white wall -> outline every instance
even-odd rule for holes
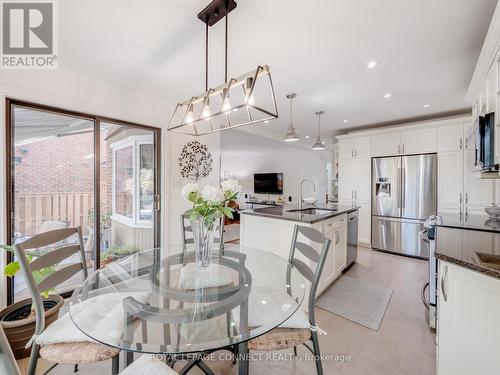
[[[242,187],[242,191],[240,203],[245,202],[243,198],[245,193],[254,195],[253,186],[253,173],[282,172],[284,180],[284,195],[288,200],[288,196],[292,196],[293,202],[297,204],[300,191],[300,181],[307,178],[314,180],[316,185],[316,192],[313,192],[311,184],[304,184],[304,197],[315,196],[322,202],[324,202],[327,189],[325,168],[328,151],[311,151],[289,146],[289,150],[273,150],[272,148],[265,150],[238,152],[224,150],[224,143],[221,147],[221,175],[224,177],[230,177],[240,180]],[[256,197],[267,199],[268,195],[261,195],[257,194]],[[270,199],[275,199],[278,197],[271,194]]]
[[[180,173],[180,169],[178,159],[183,146],[188,142],[194,138],[191,137],[172,133],[169,151],[171,163],[170,168],[171,179],[169,187],[170,221],[168,224],[170,236],[167,245],[177,245],[181,244],[180,219],[180,215],[189,208],[189,203],[183,200],[180,195],[180,191],[184,185],[190,182],[195,182],[182,177]],[[212,155],[213,159],[213,172],[207,177],[196,182],[201,186],[208,184],[216,185],[220,183],[220,156],[219,152],[220,142],[220,132],[199,137],[196,140],[203,144],[207,145],[209,151]]]
[[[5,101],[6,97],[72,110],[79,111],[166,129],[173,110],[173,105],[165,100],[131,89],[60,68],[53,71],[14,71],[0,71],[0,118],[3,124],[0,136],[0,243],[5,243],[7,237],[5,207],[6,203],[5,180]],[[162,139],[162,205],[163,209],[162,230],[162,243],[177,243],[178,227],[170,224],[170,218],[178,218],[183,207],[179,204],[180,198],[178,194],[178,169],[172,166],[177,165],[178,148],[190,138],[164,131]],[[202,142],[208,143],[213,156],[217,162],[210,178],[219,181],[219,144],[218,135],[210,138],[204,137],[197,138]],[[0,307],[5,304],[5,278],[0,274]],[[0,258],[0,266],[2,269],[6,257],[2,254]],[[171,228],[173,232],[168,231],[167,228]]]

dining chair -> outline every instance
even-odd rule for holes
[[[308,322],[303,322],[309,328],[301,328],[285,327],[281,326],[260,337],[249,341],[248,349],[258,351],[274,351],[294,348],[295,355],[297,355],[297,346],[304,345],[314,355],[317,373],[319,375],[323,374],[318,335],[319,328],[316,324],[314,308],[316,293],[326,259],[330,246],[331,241],[316,229],[309,227],[295,225],[292,238],[292,242],[289,257],[289,266],[287,274],[287,281],[286,285],[291,285],[290,281],[291,269],[293,267],[311,284],[307,301],[308,305]],[[303,242],[298,241],[298,234],[300,234],[311,242],[319,244],[320,248],[319,252],[309,245]],[[303,261],[296,257],[297,250],[306,258],[317,266],[312,268]],[[309,340],[313,344],[312,349],[308,344]],[[299,317],[305,315],[296,313],[295,316]],[[290,289],[286,291],[290,295]],[[298,324],[303,327],[304,324]]]
[[[189,243],[194,245],[194,236],[192,227],[188,215],[182,214],[180,218],[181,220],[181,234],[183,257],[187,251]],[[213,240],[214,244],[217,244],[219,250],[221,254],[223,254],[224,246],[223,233],[224,235],[224,219],[220,218],[215,225],[215,234]]]
[[[81,229],[77,228],[64,228],[42,233],[14,246],[15,255],[20,264],[27,286],[32,298],[36,318],[35,333],[33,339],[28,371],[28,375],[34,375],[39,357],[54,363],[45,373],[47,373],[58,364],[73,364],[76,371],[78,364],[93,363],[112,359],[112,375],[118,374],[118,358],[119,350],[104,345],[89,341],[81,342],[64,342],[41,346],[37,344],[36,340],[45,330],[50,330],[51,326],[45,328],[45,318],[43,302],[40,293],[54,288],[66,281],[82,270],[83,280],[87,278],[88,274]],[[38,283],[34,280],[33,272],[50,266],[57,266],[60,262],[78,253],[80,257],[80,262],[65,265]],[[27,257],[28,251],[57,244],[75,235],[77,236],[77,244],[64,243],[62,247],[57,247],[53,250],[38,257],[30,263]]]
[[[58,229],[68,228],[69,227],[69,223],[68,221],[48,220],[47,221],[43,221],[40,227],[38,232],[40,233],[44,233],[50,231]]]

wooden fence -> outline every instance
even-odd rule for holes
[[[83,231],[86,232],[89,222],[89,217],[93,207],[93,192],[76,192],[74,193],[16,193],[14,205],[15,209],[14,220],[14,231],[19,233],[23,236],[37,234],[41,225],[45,221],[61,221],[68,222],[70,227],[81,226]]]

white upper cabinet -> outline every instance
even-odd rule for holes
[[[437,151],[437,128],[424,128],[422,129],[416,129],[404,131],[401,133],[402,149],[402,154],[414,154],[429,153],[433,153]]]
[[[484,213],[483,208],[487,206],[494,201],[494,181],[487,179],[481,179],[477,178],[477,172],[473,171],[471,167],[475,158],[474,151],[470,150],[466,150],[464,156],[464,203],[467,207],[467,212],[470,214],[469,210],[479,210],[481,214]]]
[[[371,158],[371,137],[367,136],[363,136],[365,137],[342,139],[339,140],[339,159],[343,160],[347,159],[364,158]]]
[[[396,132],[394,133],[390,133],[375,135],[371,137],[372,141],[372,156],[384,156],[397,155],[401,153],[401,132]]]
[[[398,132],[382,134],[372,136],[372,152],[373,156],[381,156],[402,155],[428,153],[432,153],[437,151],[437,129],[433,127],[429,128],[422,128],[406,130]]]
[[[465,144],[464,127],[462,124],[456,125],[446,126],[438,128],[437,133],[438,143],[437,152],[446,152],[459,151],[465,148]]]
[[[360,137],[355,139],[355,156],[358,158],[370,158],[371,156],[371,137],[366,136],[364,137]]]
[[[441,209],[441,205],[451,205],[462,206],[464,198],[463,189],[463,171],[464,167],[463,156],[463,152],[459,151],[454,152],[442,153],[438,154],[438,198],[439,212]]]
[[[355,139],[353,138],[351,139],[340,139],[339,142],[339,159],[343,160],[348,159],[354,158],[355,143]]]

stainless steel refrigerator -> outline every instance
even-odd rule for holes
[[[431,215],[435,215],[437,210],[437,154],[426,154],[398,157],[373,158],[372,163],[372,244],[373,248],[420,258],[429,259],[429,251],[427,245],[419,236],[419,232],[424,230],[423,223]]]

